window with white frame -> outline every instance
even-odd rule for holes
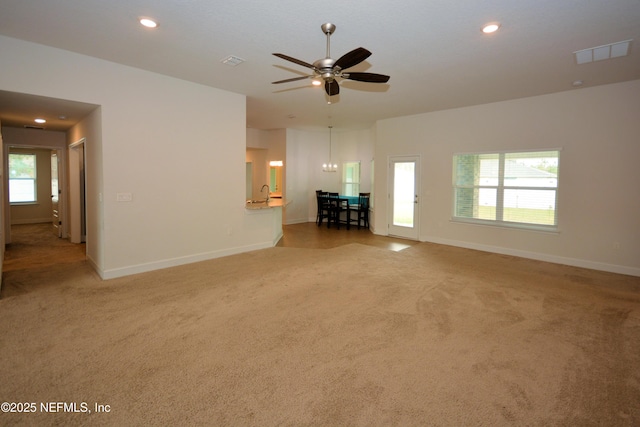
[[[453,220],[515,227],[557,230],[557,198],[558,190],[559,150],[546,150],[544,151],[509,152],[455,154],[453,160]]]
[[[9,199],[10,203],[32,203],[37,201],[36,180],[36,154],[9,153],[8,157],[9,181]]]
[[[342,194],[346,196],[358,196],[360,189],[360,162],[345,162],[343,165]]]

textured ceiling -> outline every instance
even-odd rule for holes
[[[247,95],[247,127],[262,129],[326,127],[330,123],[337,128],[368,128],[375,120],[576,89],[571,82],[582,79],[586,87],[640,78],[640,0],[587,1],[583,0],[548,0],[526,1],[500,0],[407,0],[393,4],[385,0],[324,1],[318,4],[293,0],[178,1],[174,0],[0,0],[0,34],[72,51]],[[349,71],[364,71],[391,75],[388,84],[372,84],[343,80],[340,95],[333,97],[331,106],[322,87],[312,87],[309,79],[273,86],[271,82],[307,74],[308,69],[272,56],[274,52],[283,53],[310,63],[325,56],[326,39],[319,26],[330,21],[338,27],[331,39],[331,56],[335,59],[358,46],[370,50],[374,55]],[[633,38],[628,56],[578,66],[571,52]],[[39,97],[17,99],[16,95],[0,91],[0,118],[4,124],[21,125],[19,115],[32,124],[29,108]],[[155,30],[144,29],[136,21],[141,15],[156,18],[161,25]],[[480,30],[483,23],[498,21],[502,27],[496,34],[484,35]],[[220,61],[231,54],[247,60],[235,68]],[[78,111],[96,107],[80,103]],[[69,119],[58,126],[73,124]]]

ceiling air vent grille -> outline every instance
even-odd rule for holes
[[[232,66],[236,66],[244,62],[245,62],[245,60],[241,58],[236,56],[231,55],[227,57],[222,59],[221,62],[227,65]]]
[[[46,129],[45,128],[41,126],[31,125],[24,125],[24,128],[31,129],[42,130]]]
[[[573,52],[578,65],[598,61],[619,57],[628,56],[630,44],[633,40],[631,39],[627,40],[587,49],[585,49]]]

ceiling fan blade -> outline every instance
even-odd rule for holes
[[[308,63],[289,56],[279,53],[274,53],[272,54],[278,57],[289,61],[305,67],[310,68],[315,70],[316,69],[313,65]]]
[[[334,67],[338,67],[343,70],[354,66],[360,63],[368,58],[372,53],[365,48],[359,47],[347,53],[341,57],[334,63]]]
[[[272,82],[272,84],[277,84],[291,82],[306,79],[307,79],[313,76],[301,76],[303,77],[299,77],[291,78],[283,80]]]
[[[346,73],[341,77],[348,79],[356,81],[376,83],[386,83],[390,78],[390,76],[380,74],[361,72],[352,72],[350,73]]]
[[[326,93],[330,96],[336,95],[339,94],[340,89],[339,88],[338,82],[334,80],[330,80],[332,81],[326,81],[325,83],[325,87]]]

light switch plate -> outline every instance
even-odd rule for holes
[[[128,202],[132,201],[132,193],[117,193],[116,198],[118,202]]]

